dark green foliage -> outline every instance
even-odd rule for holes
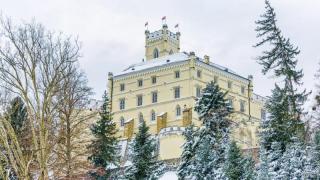
[[[226,176],[227,176],[229,180],[237,180],[241,177],[244,170],[242,164],[242,159],[241,150],[237,147],[236,142],[232,141],[228,149],[226,160],[226,164],[225,168]]]
[[[94,166],[98,168],[105,169],[110,165],[118,165],[119,160],[118,151],[118,140],[115,135],[117,134],[116,125],[112,120],[112,115],[109,108],[109,100],[106,92],[103,97],[103,104],[101,108],[100,115],[100,119],[91,127],[91,131],[95,138],[92,142],[88,147],[91,154],[88,159],[92,162]],[[101,175],[94,173],[92,174],[98,179],[103,179],[109,176],[108,172]]]
[[[182,156],[178,171],[179,179],[225,179],[225,174],[223,168],[225,161],[225,155],[229,140],[229,131],[230,123],[227,116],[233,111],[225,98],[226,93],[223,93],[219,87],[211,81],[203,91],[201,96],[197,102],[194,110],[199,114],[199,118],[204,127],[193,131],[193,126],[187,128],[185,134],[186,142],[183,147]]]
[[[149,128],[144,121],[139,125],[139,130],[135,137],[133,141],[132,150],[132,166],[128,167],[125,171],[125,179],[137,180],[152,179],[157,179],[157,177],[161,175],[163,172],[161,171],[162,165],[161,163],[157,162],[156,149],[156,145],[154,142],[154,140],[149,132]]]
[[[226,157],[225,167],[224,169],[226,176],[229,180],[252,180],[256,178],[255,168],[255,164],[252,158],[250,157],[244,157],[240,149],[237,145],[235,141],[232,141],[229,146]]]
[[[26,129],[27,127],[27,111],[25,106],[24,103],[20,97],[16,97],[11,101],[10,106],[7,111],[6,114],[6,118],[8,118],[10,120],[12,128],[13,128],[16,134],[21,136]]]
[[[303,74],[301,69],[297,69],[297,60],[296,56],[301,52],[291,43],[290,39],[284,37],[281,31],[277,25],[276,15],[268,0],[265,1],[266,7],[266,12],[261,17],[261,19],[256,22],[257,26],[256,30],[257,34],[257,37],[262,40],[256,44],[256,47],[265,46],[270,49],[263,51],[263,55],[258,58],[258,63],[263,66],[262,72],[265,74],[272,71],[276,77],[284,81],[282,88],[277,84],[270,99],[267,103],[267,110],[271,115],[268,121],[262,126],[263,130],[270,131],[274,134],[268,134],[271,136],[264,139],[264,135],[262,135],[262,140],[263,144],[268,151],[270,149],[271,141],[280,141],[284,152],[286,144],[290,143],[291,137],[299,137],[302,141],[305,137],[304,123],[300,120],[303,113],[302,106],[308,95],[305,91],[301,92],[298,92],[297,87],[302,84],[301,79],[302,81]]]
[[[177,172],[179,179],[183,180],[184,179],[190,174],[190,171],[189,166],[191,165],[193,157],[195,152],[194,152],[193,148],[195,141],[196,134],[195,133],[194,126],[193,124],[189,126],[188,126],[183,133],[183,134],[185,138],[185,142],[182,148],[184,149],[180,158],[180,163],[178,167]]]

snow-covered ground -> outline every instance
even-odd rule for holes
[[[169,171],[165,173],[159,180],[178,180],[178,179],[177,175],[175,171]]]

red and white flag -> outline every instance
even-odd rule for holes
[[[173,27],[178,28],[179,26],[179,24],[177,24]]]
[[[166,20],[166,16],[164,16],[163,15],[162,20]]]
[[[145,25],[145,27],[148,26],[148,22],[146,22]]]

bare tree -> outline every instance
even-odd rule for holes
[[[56,34],[46,30],[42,25],[34,22],[21,25],[13,25],[9,19],[1,18],[0,57],[0,80],[3,87],[21,97],[25,104],[28,114],[28,120],[31,125],[30,129],[32,133],[32,158],[27,159],[22,155],[20,146],[9,122],[4,119],[0,121],[0,131],[1,145],[4,147],[7,154],[0,157],[12,166],[19,179],[30,179],[29,174],[41,180],[48,179],[53,157],[53,148],[55,144],[53,136],[55,133],[55,126],[58,116],[58,92],[62,90],[60,84],[66,77],[66,70],[79,59],[79,44],[77,40],[70,37],[66,37],[62,34]]]
[[[90,135],[86,133],[92,120],[97,113],[90,111],[88,107],[90,94],[92,94],[91,89],[87,85],[87,80],[83,72],[79,72],[75,66],[70,66],[66,72],[64,80],[60,84],[61,90],[58,94],[59,106],[58,104],[59,114],[59,129],[58,138],[59,140],[55,149],[57,157],[55,165],[55,177],[66,179],[74,179],[79,175],[87,172],[90,164],[87,160],[88,154],[86,147],[90,141]]]

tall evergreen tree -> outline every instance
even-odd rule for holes
[[[226,177],[230,180],[251,180],[256,179],[255,166],[255,164],[252,158],[248,156],[243,156],[241,152],[241,150],[237,145],[235,141],[232,141],[229,146],[228,149],[226,156],[226,159],[224,171],[226,175]]]
[[[135,137],[133,141],[132,147],[132,166],[131,166],[126,169],[125,170],[124,179],[135,180],[157,179],[162,175],[163,171],[163,164],[157,161],[156,148],[155,140],[150,136],[152,135],[148,132],[149,128],[144,121],[139,125],[139,130]]]
[[[183,134],[185,138],[185,142],[182,148],[184,149],[180,158],[181,160],[177,170],[178,177],[182,180],[187,178],[191,173],[191,170],[195,168],[193,168],[193,163],[194,153],[195,153],[193,148],[195,141],[197,141],[196,131],[194,130],[195,126],[193,124],[189,126],[188,126],[183,133]]]
[[[241,151],[236,144],[236,142],[234,141],[232,141],[229,146],[226,157],[225,173],[229,180],[237,180],[241,178],[244,170],[242,164],[243,159],[242,158]]]
[[[88,147],[91,154],[88,158],[93,164],[96,167],[105,170],[110,165],[118,165],[119,160],[118,151],[118,140],[116,136],[115,136],[117,132],[116,128],[116,124],[112,120],[112,114],[109,107],[109,99],[106,93],[104,93],[103,98],[103,104],[101,108],[100,114],[100,118],[91,128],[92,133],[95,138],[92,142]],[[92,175],[97,179],[105,179],[111,175],[107,172],[103,173],[99,173],[93,172]]]
[[[225,100],[226,93],[222,92],[218,86],[211,81],[203,90],[202,95],[197,102],[194,110],[199,114],[199,118],[203,125],[193,136],[194,140],[189,140],[193,145],[185,145],[182,154],[188,156],[188,158],[183,158],[180,164],[180,172],[184,173],[178,173],[180,179],[187,175],[187,179],[197,178],[198,179],[224,179],[225,175],[223,171],[226,149],[229,142],[229,131],[230,123],[226,117],[232,112],[232,108],[226,99]],[[182,166],[184,167],[182,171]]]
[[[262,133],[262,144],[268,151],[271,147],[272,142],[276,141],[280,142],[281,144],[282,151],[285,151],[285,145],[290,142],[291,137],[298,137],[303,140],[305,134],[304,129],[304,125],[301,120],[301,116],[303,112],[302,106],[305,101],[308,94],[304,91],[300,93],[296,88],[302,84],[301,80],[303,76],[302,70],[297,69],[297,60],[296,56],[301,52],[291,43],[290,39],[284,37],[276,22],[276,14],[274,10],[271,6],[268,0],[265,1],[266,7],[265,6],[266,12],[261,17],[261,19],[256,22],[257,26],[256,30],[258,38],[262,38],[260,42],[256,44],[256,48],[265,45],[271,49],[263,51],[263,56],[258,57],[258,61],[263,67],[262,72],[265,74],[273,70],[274,75],[284,81],[283,87],[277,85],[269,102],[267,102],[267,111],[271,114],[269,119],[262,127],[263,131],[268,130],[272,131],[272,133]],[[279,137],[284,138],[279,141]],[[284,108],[279,106],[284,105]]]

